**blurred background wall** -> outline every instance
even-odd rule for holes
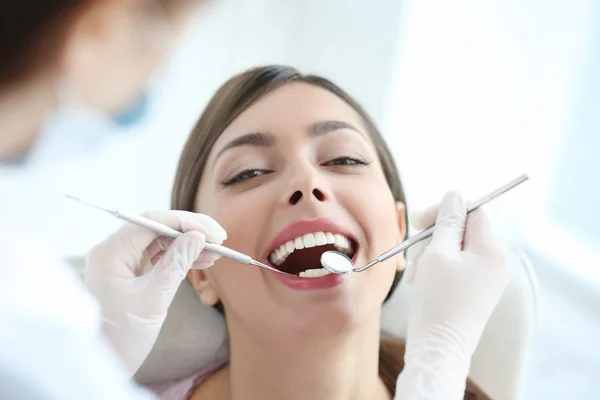
[[[533,177],[528,184],[487,207],[507,237],[525,248],[536,264],[541,286],[540,320],[524,399],[595,399],[600,391],[600,348],[595,344],[600,336],[600,193],[600,156],[600,2],[593,0],[550,1],[532,0],[477,1],[409,0],[327,0],[255,0],[251,1],[214,1],[201,15],[150,92],[151,111],[141,124],[120,131],[94,126],[86,115],[69,112],[52,118],[30,169],[25,172],[4,171],[0,183],[12,181],[18,192],[1,198],[4,211],[3,224],[16,230],[32,228],[67,256],[79,255],[120,225],[119,221],[64,199],[64,193],[73,193],[102,203],[135,211],[168,207],[171,185],[181,147],[206,102],[222,82],[243,69],[264,63],[284,63],[330,78],[354,95],[368,110],[380,126],[397,159],[407,191],[409,208],[423,207],[438,201],[445,191],[455,187],[473,199],[526,171]],[[11,200],[30,205],[28,215],[11,214]],[[77,148],[78,158],[62,158],[66,148]],[[24,173],[35,178],[23,185]]]

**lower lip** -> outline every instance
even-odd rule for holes
[[[305,278],[277,273],[274,273],[281,282],[288,287],[295,290],[319,290],[332,288],[342,284],[351,277],[352,273],[341,275],[332,273],[319,277]]]
[[[281,282],[288,287],[295,290],[320,290],[332,288],[342,284],[352,277],[353,273],[341,274],[330,273],[321,277],[305,278],[273,272],[280,281]],[[358,254],[358,251],[356,251],[352,259],[353,265]]]

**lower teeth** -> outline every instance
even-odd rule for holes
[[[310,269],[299,273],[299,277],[304,278],[311,278],[324,276],[328,274],[330,274],[330,272],[323,268],[319,268],[321,269]]]

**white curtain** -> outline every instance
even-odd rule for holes
[[[516,239],[523,239],[527,246],[564,266],[572,272],[580,267],[600,282],[600,271],[589,271],[590,267],[599,263],[598,253],[600,240],[591,241],[576,227],[575,217],[567,211],[585,203],[589,207],[578,215],[588,212],[590,221],[598,221],[598,193],[591,202],[592,171],[600,172],[600,163],[589,155],[586,165],[580,157],[591,152],[590,146],[599,146],[598,93],[600,41],[598,30],[600,7],[596,0],[557,1],[459,1],[428,0],[406,2],[400,32],[397,73],[386,109],[385,128],[401,167],[411,202],[417,206],[435,203],[448,188],[462,189],[468,197],[474,198],[524,172],[530,172],[531,181],[513,193],[504,196],[488,206],[498,225]],[[588,197],[577,202],[577,192]],[[567,177],[562,173],[567,169],[574,171]],[[572,196],[565,196],[563,190],[569,190]],[[579,175],[573,172],[586,167]],[[586,118],[587,125],[577,123]],[[565,222],[574,224],[569,230]]]

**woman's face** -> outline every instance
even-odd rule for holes
[[[395,203],[385,178],[373,144],[358,114],[347,104],[329,91],[303,83],[292,83],[275,90],[252,105],[229,125],[216,142],[207,163],[195,203],[196,211],[213,216],[229,233],[225,245],[285,271],[297,274],[312,269],[307,275],[323,274],[319,259],[323,251],[337,249],[349,254],[357,265],[363,265],[402,240],[405,233],[403,205]],[[396,270],[403,267],[400,256],[361,273],[307,277],[289,277],[257,267],[244,265],[223,257],[207,271],[191,271],[189,277],[204,304],[213,305],[220,299],[225,305],[230,330],[240,327],[263,338],[267,335],[296,334],[324,337],[371,322],[379,324],[381,305],[391,285]]]

